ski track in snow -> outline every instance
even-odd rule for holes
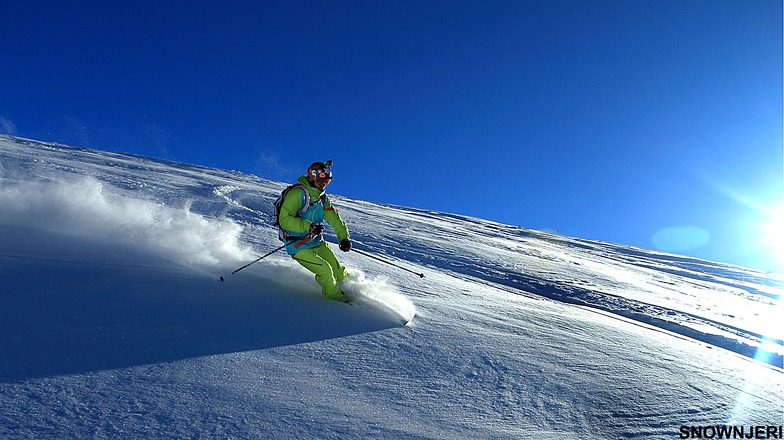
[[[350,252],[339,256],[353,273],[344,288],[360,308],[323,300],[311,275],[281,252],[219,282],[217,278],[278,246],[271,205],[285,184],[229,171],[0,136],[0,267],[5,281],[0,298],[0,438],[176,438],[200,436],[211,438],[619,438],[674,438],[680,425],[752,424],[775,425],[783,422],[781,275],[612,244],[565,237],[453,214],[375,204],[334,195],[357,247],[425,273],[424,280]],[[398,321],[414,319],[404,328]]]

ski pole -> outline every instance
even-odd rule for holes
[[[266,254],[247,264],[237,269],[230,273],[230,275],[232,275],[257,262],[264,258],[265,258],[282,249],[286,247],[286,244],[283,245],[271,251]],[[224,281],[224,277],[220,275],[220,281],[222,282]]]
[[[398,265],[392,262],[375,256],[359,250],[353,248],[350,250],[365,256],[387,264],[419,276],[420,278],[424,278],[426,276],[422,273],[418,273],[414,271],[404,267]]]

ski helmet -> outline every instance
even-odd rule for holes
[[[332,159],[325,162],[315,162],[308,167],[307,176],[308,180],[318,188],[323,190],[332,180],[332,173],[331,171]]]

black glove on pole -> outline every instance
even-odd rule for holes
[[[314,237],[319,235],[321,234],[323,230],[323,226],[321,224],[313,223],[312,223],[309,230],[309,234]]]

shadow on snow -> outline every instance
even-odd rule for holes
[[[200,273],[163,259],[123,249],[23,228],[0,228],[0,335],[0,382],[10,382],[39,377],[74,374],[140,365],[175,361],[188,358],[298,344],[399,327],[399,324],[365,310],[299,292],[258,277],[250,271],[220,284],[216,276]]]

